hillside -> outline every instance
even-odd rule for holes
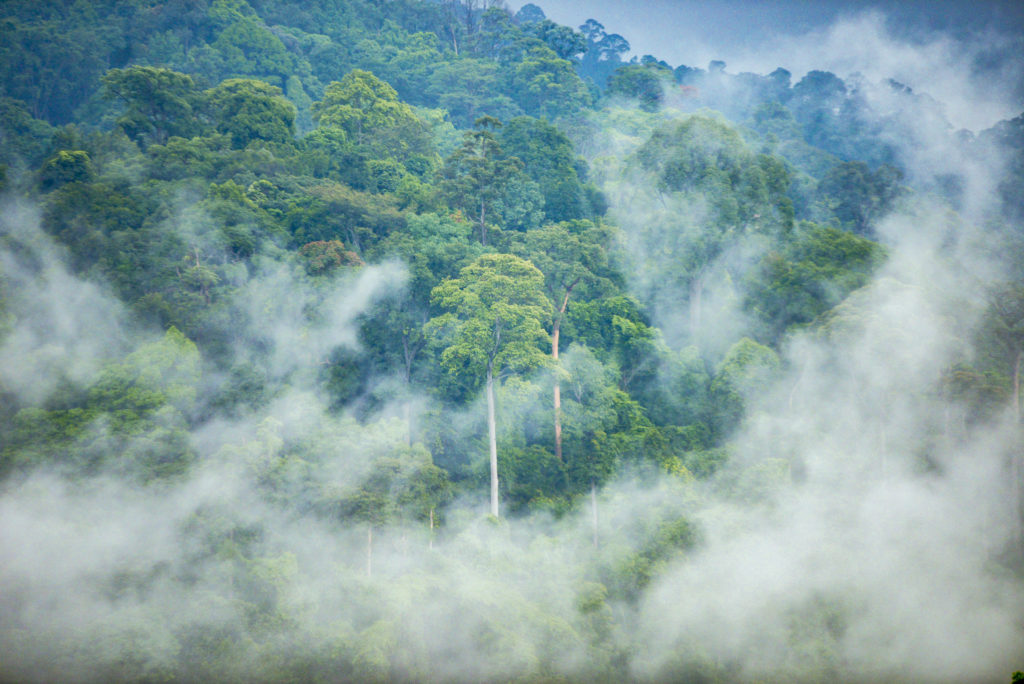
[[[0,9],[0,599],[0,681],[549,681],[1005,681],[1024,664],[1024,473],[1019,382],[1024,348],[1023,115],[983,131],[954,130],[937,95],[898,82],[824,71],[733,74],[719,61],[705,69],[629,55],[629,41],[593,19],[577,29],[546,20],[543,9],[458,0],[130,0],[7,2]]]

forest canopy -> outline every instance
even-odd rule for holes
[[[823,71],[732,74],[717,60],[704,69],[631,54],[630,42],[593,19],[576,28],[556,24],[538,6],[455,0],[104,0],[93,2],[7,0],[0,10],[0,585],[0,680],[605,681],[1005,680],[1024,665],[1024,493],[1020,385],[1024,347],[1023,114],[979,132],[953,130],[938,99],[897,82]]]

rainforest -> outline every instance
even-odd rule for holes
[[[471,0],[5,0],[0,6],[0,682],[1024,682],[1024,59],[1024,22],[1011,3],[980,3],[988,24],[913,24],[913,11],[850,10],[750,53],[740,70],[717,58],[698,64],[670,63],[598,16],[570,26],[552,20],[541,5]],[[679,1],[632,8],[650,26],[683,20],[650,9]],[[770,6],[744,4],[749,19]]]

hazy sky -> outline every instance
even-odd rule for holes
[[[840,19],[870,11],[880,11],[889,17],[888,27],[896,33],[919,37],[934,29],[956,32],[962,36],[994,27],[1007,33],[1024,34],[1024,2],[1014,0],[966,2],[962,0],[905,0],[898,2],[871,0],[775,0],[771,2],[751,2],[747,0],[647,0],[641,3],[629,0],[541,0],[534,3],[541,7],[550,19],[575,28],[591,17],[605,26],[609,33],[619,33],[629,40],[637,54],[651,54],[672,64],[705,67],[710,59],[747,59],[751,52],[780,39],[822,29]],[[513,12],[526,3],[513,2],[509,4]]]
[[[536,2],[553,21],[576,28],[590,17],[602,23],[608,33],[619,33],[630,42],[634,55],[650,54],[673,65],[706,68],[710,60],[723,59],[728,73],[748,71],[765,74],[780,66],[791,71],[795,82],[811,69],[829,70],[844,78],[856,73],[874,82],[891,77],[945,103],[953,125],[977,130],[1024,112],[1024,0],[965,2],[961,0],[908,0],[898,3],[873,0],[835,1],[779,0],[761,3],[738,0],[648,0],[642,3],[620,0],[541,0]],[[526,3],[514,2],[509,5],[514,12]]]

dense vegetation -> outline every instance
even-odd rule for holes
[[[0,603],[0,679],[302,680],[676,679],[710,681],[851,679],[839,641],[858,607],[827,591],[787,607],[777,636],[790,655],[714,653],[696,634],[658,648],[634,627],[654,588],[707,543],[700,513],[721,499],[759,517],[814,464],[765,416],[781,405],[798,412],[826,393],[806,376],[814,363],[835,373],[834,393],[860,397],[847,417],[901,413],[909,422],[880,432],[881,454],[901,452],[915,477],[944,471],[940,452],[1005,432],[1010,501],[992,502],[1019,531],[1022,508],[1016,422],[1024,347],[1020,194],[1024,173],[1021,117],[976,135],[941,129],[961,168],[926,174],[900,142],[922,122],[942,118],[937,103],[897,83],[857,84],[814,70],[794,84],[782,68],[766,76],[672,66],[649,56],[624,62],[630,44],[593,20],[576,30],[553,23],[533,4],[517,12],[465,1],[105,0],[91,3],[6,1],[0,11],[0,181],[7,198],[0,235],[0,476],[8,502],[60,502],[38,514],[43,525],[72,516],[86,542],[69,553],[111,552],[69,579],[30,579],[34,551],[12,557]],[[895,213],[941,226],[938,253],[971,289],[937,279],[925,291],[894,276],[907,246],[884,220]],[[940,362],[920,371],[910,330],[880,327],[884,302],[934,301],[938,292],[948,308],[923,305],[911,315],[949,322]],[[914,377],[863,387],[865,359],[844,353],[863,336]],[[140,551],[103,536],[104,512],[148,523],[156,551]],[[89,615],[54,626],[35,602],[58,587],[75,590]],[[967,170],[984,166],[995,150],[1009,154],[1005,173],[980,207]],[[991,551],[992,562],[1020,588],[1022,536],[1016,531]],[[963,251],[979,230],[985,235],[985,266]],[[897,116],[873,109],[878,88],[900,106]]]

